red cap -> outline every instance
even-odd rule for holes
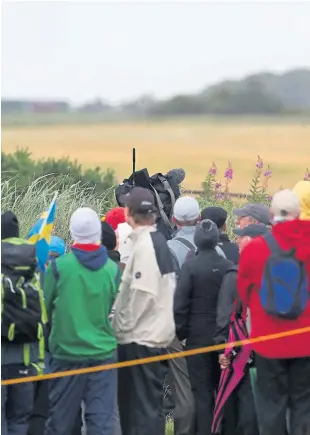
[[[119,224],[126,222],[124,208],[120,207],[118,207],[111,209],[105,216],[104,221],[111,225],[112,229],[113,228],[115,232]]]

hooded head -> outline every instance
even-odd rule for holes
[[[66,251],[66,245],[64,241],[64,240],[57,236],[52,236],[51,239],[49,249],[49,257],[58,257],[64,255]]]
[[[1,239],[4,240],[10,238],[18,238],[19,236],[19,225],[18,220],[16,216],[13,212],[9,211],[6,212],[1,215]]]
[[[105,222],[101,222],[102,234],[101,241],[102,245],[106,247],[108,249],[107,250],[111,251],[115,249],[117,244],[116,235],[111,225],[104,221]]]
[[[194,242],[200,252],[201,251],[215,248],[219,242],[219,231],[216,224],[212,221],[207,219],[208,220],[204,220],[197,224],[194,237]]]
[[[98,215],[93,209],[87,207],[83,207],[79,208],[72,214],[70,222],[70,231],[73,239],[75,243],[82,244],[101,244],[101,223],[100,219]]]
[[[310,181],[299,181],[295,186],[293,190],[299,198],[301,206],[301,210],[300,217],[301,220],[310,220]]]

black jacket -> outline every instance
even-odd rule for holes
[[[220,233],[220,240],[218,244],[218,245],[223,251],[227,259],[231,261],[235,264],[239,264],[239,249],[237,244],[233,242],[231,242],[227,234],[225,233]]]
[[[120,263],[120,253],[118,251],[114,250],[109,250],[107,251],[108,253],[108,257],[113,261],[118,264]]]
[[[237,290],[237,268],[236,266],[229,269],[226,273],[223,279],[219,294],[217,306],[216,321],[216,327],[214,335],[214,343],[219,344],[226,343],[228,339],[229,327],[233,311],[236,307],[236,303],[238,295]],[[238,303],[239,312],[240,308]]]
[[[182,267],[175,296],[175,319],[177,336],[180,340],[187,339],[187,347],[205,346],[213,344],[213,338],[216,322],[216,313],[218,297],[224,274],[233,264],[228,260],[220,256],[214,248],[199,250],[198,254],[187,261]]]

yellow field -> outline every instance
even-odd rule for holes
[[[137,154],[137,168],[148,167],[150,172],[165,171],[175,167],[184,167],[187,174],[185,187],[198,190],[213,160],[219,169],[219,179],[221,181],[228,159],[232,160],[234,176],[230,191],[239,192],[246,192],[255,169],[256,154],[261,156],[266,164],[270,165],[274,173],[270,183],[272,191],[282,186],[290,187],[304,176],[306,168],[310,166],[310,125],[295,124],[247,123],[235,122],[205,123],[198,121],[171,121],[165,122],[115,123],[92,125],[4,128],[2,132],[2,148],[4,152],[14,151],[16,147],[27,148],[32,152],[34,158],[68,156],[81,162],[85,167],[100,166],[104,168],[110,167],[116,170],[117,176],[121,179],[130,174],[131,168],[131,149],[136,146]]]

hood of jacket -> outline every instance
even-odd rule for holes
[[[272,231],[273,234],[276,238],[279,244],[285,249],[293,246],[296,250],[296,257],[302,261],[309,261],[310,255],[310,244],[305,242],[305,240],[310,240],[310,220],[306,220],[296,219],[296,220],[279,223],[273,226]]]
[[[90,270],[95,271],[99,269],[105,265],[109,258],[106,248],[103,246],[99,246],[97,250],[88,251],[72,246],[72,252],[76,257],[81,265],[86,268]]]
[[[13,212],[9,211],[7,211],[1,215],[1,239],[16,238],[20,237],[19,236],[19,225],[18,220],[16,216]]]
[[[216,247],[219,241],[219,231],[216,225],[213,221],[209,220],[204,220],[197,224],[194,237],[194,242],[198,250],[200,251],[208,249],[212,249]]]
[[[310,220],[310,181],[299,181],[295,186],[293,190],[298,196],[300,200],[301,204],[301,210],[300,219],[305,220]]]

